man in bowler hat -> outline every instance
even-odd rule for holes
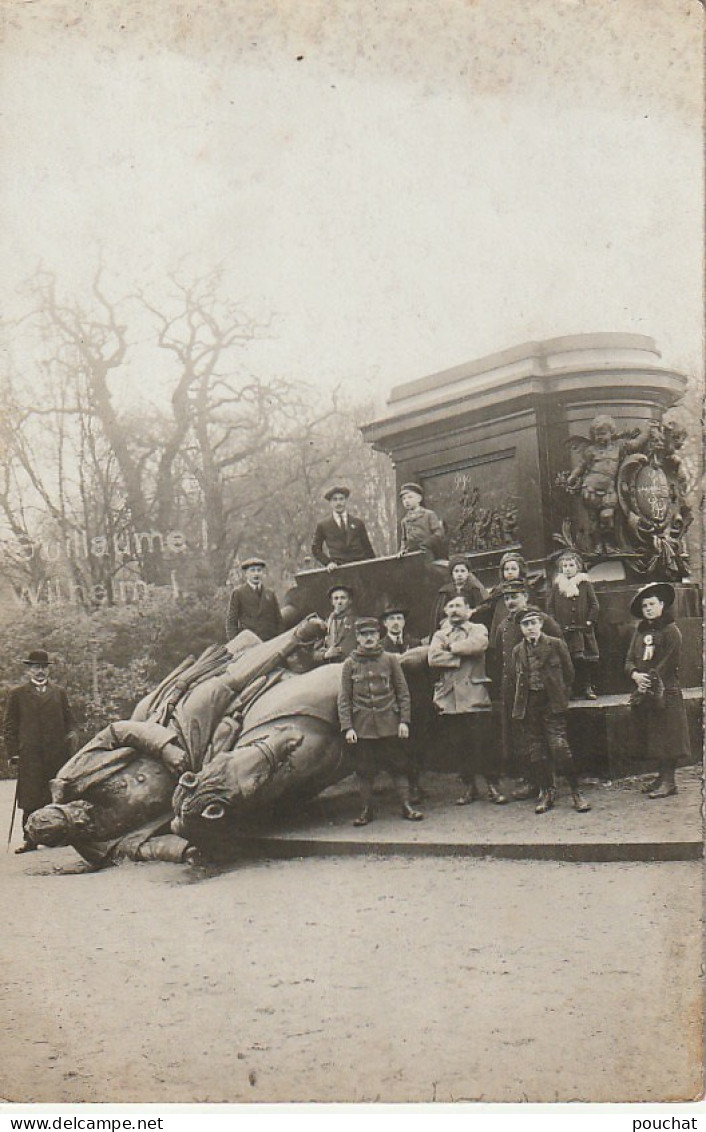
[[[264,578],[266,571],[266,564],[262,558],[252,556],[244,560],[240,565],[245,581],[231,591],[226,621],[227,640],[230,640],[245,629],[252,631],[263,641],[270,640],[283,631],[281,611],[276,594],[264,585]]]
[[[331,505],[331,515],[317,524],[311,547],[313,556],[331,572],[339,565],[376,558],[363,520],[347,512],[350,489],[344,485],[333,485],[325,494],[325,498]]]
[[[44,649],[31,650],[24,662],[28,680],[9,691],[6,703],[3,726],[3,736],[9,762],[18,768],[17,803],[23,814],[24,841],[14,852],[19,853],[29,852],[38,848],[27,834],[27,821],[32,813],[51,802],[50,782],[75,750],[77,737],[75,722],[66,691],[61,687],[48,679],[49,656]]]

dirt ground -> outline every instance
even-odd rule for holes
[[[163,864],[128,864],[99,873],[84,872],[72,849],[1,856],[5,903],[2,1074],[2,1096],[14,1102],[456,1101],[651,1101],[694,1098],[701,1090],[700,909],[701,867],[698,863],[599,864],[386,857],[251,862],[221,873]]]

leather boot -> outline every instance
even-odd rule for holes
[[[586,699],[591,700],[598,700],[598,694],[592,684],[588,682],[585,687],[585,691],[584,694]]]
[[[583,813],[591,811],[591,806],[583,797],[579,791],[576,791],[572,793],[572,800],[574,808],[576,812]]]
[[[663,782],[648,794],[649,799],[657,799],[666,798],[677,794],[677,788],[675,783]]]
[[[662,776],[659,774],[644,782],[641,787],[641,793],[646,794],[650,794],[658,789],[662,784]]]
[[[362,827],[372,822],[374,818],[373,812],[371,808],[366,806],[361,811],[360,815],[351,823],[356,827]]]
[[[468,784],[463,792],[456,800],[456,805],[463,806],[470,804],[476,801],[478,796],[475,785],[473,784]]]
[[[407,820],[412,821],[420,821],[424,819],[424,815],[420,812],[412,808],[406,801],[402,806],[402,817]]]
[[[488,796],[490,801],[495,804],[498,805],[506,804],[509,800],[509,798],[501,792],[496,784],[488,782]]]
[[[549,788],[540,790],[539,800],[535,810],[535,814],[544,814],[554,807],[555,791],[553,788]]]
[[[16,855],[31,852],[37,850],[37,845],[32,842],[25,840],[21,845],[17,847],[14,851]]]

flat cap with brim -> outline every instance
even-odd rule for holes
[[[240,568],[244,570],[254,566],[260,566],[266,569],[266,562],[261,557],[253,556],[243,560],[240,564]]]
[[[26,665],[36,665],[47,666],[49,663],[49,656],[45,650],[31,650],[25,659],[21,662]]]
[[[344,583],[335,583],[327,591],[329,599],[335,591],[343,591],[347,593],[352,597],[354,594],[354,590],[352,586]]]
[[[669,582],[653,582],[646,585],[640,589],[633,599],[630,605],[630,610],[633,615],[638,618],[642,618],[642,603],[645,598],[650,597],[658,597],[664,604],[665,608],[671,607],[674,602],[676,595],[674,588]]]
[[[400,496],[408,491],[413,492],[422,497],[424,496],[424,489],[417,483],[413,482],[409,482],[402,485],[399,492]]]
[[[543,622],[546,614],[537,607],[528,607],[522,614],[519,619],[519,623],[522,624],[528,620],[536,618]]]
[[[371,630],[380,631],[380,623],[376,618],[370,617],[360,617],[355,620],[355,631],[359,632]]]
[[[333,485],[325,493],[324,498],[329,502],[334,494],[343,494],[347,499],[350,495],[350,489],[345,485]]]
[[[409,611],[406,607],[399,605],[390,605],[383,610],[380,615],[380,620],[383,621],[387,618],[396,615],[408,616]]]

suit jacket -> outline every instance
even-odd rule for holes
[[[271,639],[279,634],[283,629],[281,613],[277,597],[273,591],[263,586],[259,593],[245,582],[231,591],[226,621],[227,640],[232,640],[241,630],[247,629],[253,632],[263,641]]]
[[[370,541],[363,519],[348,514],[347,530],[341,530],[332,514],[317,524],[311,547],[313,556],[324,565],[331,563],[342,564],[375,558],[375,553]],[[326,545],[326,551],[322,548]]]
[[[574,670],[569,651],[564,640],[548,636],[542,633],[536,646],[541,672],[541,676],[547,696],[550,712],[556,715],[567,711],[569,702],[569,695],[574,679]],[[529,685],[530,671],[528,650],[531,647],[525,639],[513,649],[510,665],[510,679],[515,683],[515,696],[512,715],[514,719],[525,719],[530,690]]]
[[[409,636],[406,631],[403,633],[401,645],[387,634],[382,637],[381,643],[385,652],[399,654],[403,654],[412,648],[418,647],[421,643],[418,638]]]

